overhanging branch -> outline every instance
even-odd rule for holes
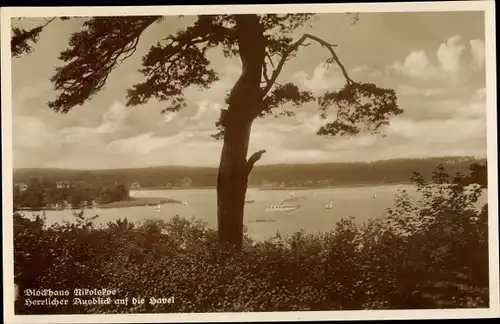
[[[43,30],[46,27],[58,17],[54,17],[49,19],[43,24],[37,27],[27,30],[15,27],[16,28],[12,28],[11,47],[11,57],[18,57],[25,53],[30,53],[32,50],[32,45],[29,44],[29,40],[33,43],[37,43],[39,35]]]
[[[135,52],[141,35],[149,26],[162,19],[158,16],[129,16],[125,17],[94,17],[84,23],[84,29],[71,35],[69,48],[61,52],[59,58],[67,64],[56,68],[56,72],[51,79],[58,93],[56,99],[49,102],[49,107],[58,112],[66,113],[75,106],[83,104],[103,88],[111,72],[118,66],[120,62],[129,57]]]
[[[355,83],[349,76],[346,69],[339,59],[334,49],[336,45],[329,43],[322,39],[316,36],[309,34],[304,34],[301,38],[291,45],[283,54],[277,66],[262,92],[263,98],[269,91],[275,83],[281,71],[289,56],[301,46],[309,46],[303,43],[308,39],[314,41],[318,43],[329,51],[332,57],[327,60],[327,63],[335,62],[340,68],[348,84]]]

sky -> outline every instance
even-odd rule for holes
[[[486,156],[485,26],[483,12],[396,12],[392,13],[361,13],[356,24],[351,26],[351,17],[344,14],[319,14],[310,26],[298,28],[294,35],[297,39],[304,33],[310,33],[336,45],[337,54],[355,81],[368,82],[395,89],[400,107],[406,112],[390,119],[390,124],[384,131],[385,137],[365,134],[350,138],[340,137],[320,137],[315,133],[325,121],[319,118],[317,104],[309,103],[295,109],[296,116],[258,119],[253,125],[249,153],[262,149],[268,150],[258,164],[369,161],[397,158],[411,158],[445,156]],[[65,114],[54,113],[46,104],[57,96],[49,80],[57,66],[61,65],[57,55],[68,46],[68,37],[81,28],[82,20],[55,21],[45,29],[31,54],[12,60],[13,167],[18,168],[34,167],[43,168],[105,169],[176,165],[197,166],[218,166],[222,142],[210,137],[221,108],[225,108],[224,99],[241,72],[239,58],[227,59],[218,50],[208,53],[212,66],[218,71],[220,80],[207,90],[191,88],[184,91],[189,105],[179,113],[160,114],[166,104],[154,101],[135,107],[125,107],[126,90],[144,79],[138,72],[142,56],[159,40],[191,24],[195,17],[166,17],[162,22],[151,26],[142,36],[136,53],[111,73],[105,88],[91,100]],[[278,82],[293,81],[302,88],[318,95],[342,87],[344,81],[337,68],[324,66],[330,54],[318,44],[300,48],[295,58],[286,63]],[[26,19],[14,23],[24,26],[35,26],[44,20]]]

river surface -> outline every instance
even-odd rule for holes
[[[418,197],[414,186],[406,185],[388,185],[372,187],[355,187],[324,189],[312,189],[292,191],[280,190],[268,190],[248,189],[246,199],[255,201],[245,205],[245,218],[244,222],[248,229],[248,234],[255,239],[266,239],[275,235],[278,231],[282,234],[289,235],[301,230],[308,232],[328,231],[335,228],[337,222],[342,218],[353,216],[359,224],[374,218],[384,216],[387,208],[393,206],[395,195],[399,189],[405,189],[416,201]],[[212,189],[183,189],[181,190],[142,190],[129,192],[132,197],[154,197],[169,198],[187,203],[185,204],[163,204],[158,211],[156,206],[143,206],[108,209],[90,209],[85,211],[86,216],[100,215],[94,222],[104,224],[120,219],[126,218],[130,221],[139,222],[149,219],[159,219],[168,220],[177,214],[181,217],[188,218],[194,217],[207,223],[207,226],[216,228],[217,224],[216,211],[216,191]],[[48,224],[75,220],[71,210],[46,212]],[[266,212],[266,206],[278,204],[282,199],[294,198],[285,204],[297,204],[301,207],[292,212]],[[481,205],[488,201],[485,193],[480,200]],[[329,202],[333,203],[331,209],[324,209]],[[254,222],[257,220],[270,220],[273,222]]]

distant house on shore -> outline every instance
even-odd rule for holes
[[[56,183],[56,187],[60,189],[64,188],[68,188],[70,187],[70,183],[67,181],[57,181]]]
[[[140,183],[138,182],[134,182],[130,185],[130,189],[139,189],[140,187]]]
[[[185,177],[180,180],[181,184],[180,185],[181,188],[190,188],[192,186],[192,182],[194,182],[189,178]]]
[[[29,187],[24,183],[16,183],[15,186],[17,189],[18,187],[21,192],[26,190]]]
[[[262,180],[261,185],[265,188],[273,188],[275,185],[275,183],[265,180]]]

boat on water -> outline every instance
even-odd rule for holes
[[[159,203],[156,207],[156,211],[160,211],[160,205]]]
[[[279,204],[273,204],[275,205],[270,205],[267,207],[266,208],[266,212],[282,212],[293,211],[299,208],[299,205],[295,205]]]
[[[245,203],[254,203],[254,200],[246,200]]]
[[[273,223],[277,221],[273,219],[257,219],[255,220],[251,220],[248,222],[253,223]]]
[[[186,201],[182,203],[182,206],[187,207],[188,203],[187,201]]]
[[[330,201],[326,204],[325,209],[332,209],[333,207],[333,203],[334,202]]]
[[[372,196],[372,199],[376,199],[377,197],[376,193],[375,192]]]

